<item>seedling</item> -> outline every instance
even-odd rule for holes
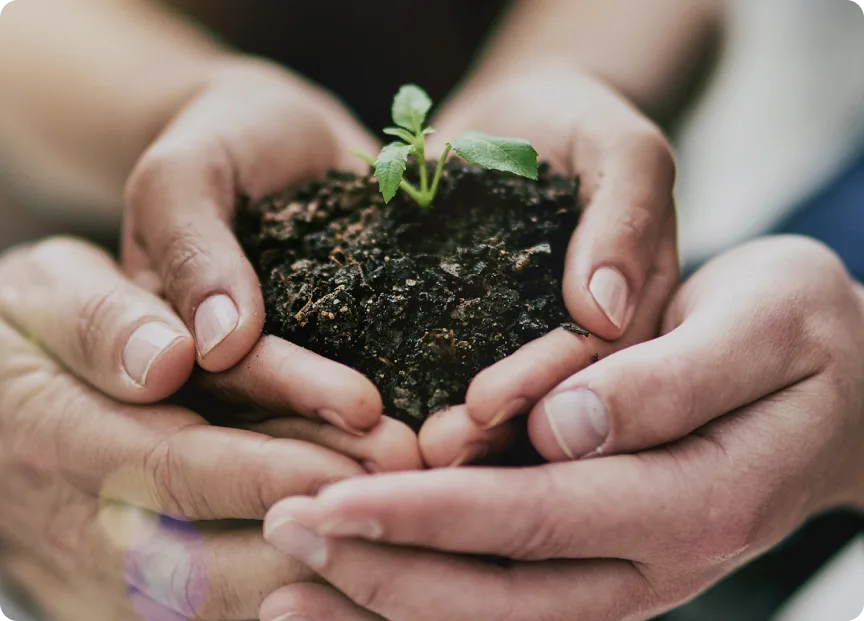
[[[374,168],[385,203],[389,203],[401,189],[421,207],[427,209],[431,207],[437,193],[445,163],[451,152],[455,152],[470,164],[493,170],[511,173],[534,180],[538,179],[538,154],[528,141],[521,139],[495,137],[472,131],[466,132],[446,144],[430,184],[426,158],[426,137],[436,131],[425,124],[433,102],[424,90],[415,85],[406,85],[401,88],[394,100],[392,111],[393,120],[396,126],[386,128],[383,133],[401,139],[383,147],[377,159],[360,152],[353,152]],[[414,156],[419,166],[419,187],[405,179],[409,156]]]

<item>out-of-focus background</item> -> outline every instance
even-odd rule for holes
[[[814,197],[859,165],[864,149],[864,13],[851,0],[729,0],[729,17],[725,40],[704,91],[697,98],[682,123],[670,128],[678,151],[679,179],[680,244],[685,263],[690,267],[746,238],[776,230]],[[836,621],[815,602],[828,601],[840,621],[852,620],[864,605],[864,543],[859,539],[864,519],[855,513],[838,513],[815,520],[780,548],[746,568],[693,603],[666,616],[667,621]],[[58,232],[74,232],[112,245],[117,234],[117,212],[106,206],[99,188],[82,187],[79,196],[91,197],[82,216],[49,192],[29,191],[28,174],[0,143],[0,249],[14,242]],[[488,3],[477,2],[478,19],[481,23]],[[858,225],[864,233],[864,207],[861,203]],[[0,130],[9,130],[10,119],[0,117]],[[31,157],[37,162],[39,145],[34,139]],[[223,3],[215,1],[208,5],[216,14]],[[57,176],[69,173],[58,168]]]

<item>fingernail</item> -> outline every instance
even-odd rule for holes
[[[276,523],[273,527],[266,529],[264,535],[266,540],[279,550],[305,564],[312,569],[322,569],[327,563],[327,544],[324,538],[299,524],[291,519],[286,519]]]
[[[129,377],[140,386],[145,386],[150,369],[157,358],[185,335],[160,322],[151,322],[143,325],[136,329],[129,338],[123,351],[122,360],[124,368]]]
[[[359,437],[364,437],[367,433],[350,426],[340,414],[332,410],[322,409],[317,412],[320,418],[345,431]]]
[[[488,444],[482,443],[475,443],[467,446],[462,450],[449,466],[449,468],[455,468],[469,464],[478,462],[485,458],[489,453],[491,448]]]
[[[547,398],[544,404],[545,413],[557,442],[568,458],[576,460],[597,452],[603,447],[609,434],[610,428],[605,406],[595,393],[586,389],[556,393]]]
[[[289,614],[282,615],[272,620],[273,621],[313,621],[305,616],[293,613],[287,613]]]
[[[320,534],[327,536],[345,538],[360,538],[374,541],[379,540],[383,537],[384,533],[383,525],[371,519],[355,520],[340,519],[322,525],[319,530]]]
[[[628,299],[629,295],[627,281],[621,273],[611,268],[601,268],[596,271],[589,284],[589,289],[596,302],[610,321],[620,330],[626,329],[628,309]]]
[[[497,427],[506,421],[520,414],[525,413],[530,410],[530,401],[521,398],[510,402],[499,410],[499,411],[484,428],[484,430],[489,430]]]
[[[239,313],[236,306],[230,297],[221,294],[210,297],[201,304],[195,314],[195,325],[196,339],[200,355],[205,356],[227,338],[236,328],[239,322]]]

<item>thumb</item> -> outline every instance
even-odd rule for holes
[[[669,287],[668,295],[677,279],[678,271],[673,194],[675,167],[668,144],[659,131],[644,131],[620,137],[621,145],[609,146],[588,167],[575,165],[582,174],[582,193],[586,206],[581,220],[572,239],[566,260],[564,282],[564,299],[573,318],[592,333],[607,340],[617,340],[626,333],[646,294],[648,283],[660,281]],[[656,271],[663,271],[662,278],[656,278]]]
[[[800,319],[784,299],[788,291],[763,278],[750,279],[747,292],[742,287],[744,275],[731,288],[715,282],[705,291],[705,280],[688,283],[673,303],[671,315],[690,303],[686,297],[701,296],[687,311],[683,323],[661,338],[618,352],[564,381],[531,411],[528,429],[536,449],[549,461],[563,461],[599,455],[636,452],[677,441],[715,419],[801,381],[818,371],[819,360],[799,354],[803,347],[797,324]],[[785,309],[765,322],[765,306]]]

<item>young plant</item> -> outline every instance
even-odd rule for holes
[[[428,113],[432,106],[432,101],[424,90],[415,85],[406,85],[401,88],[394,100],[392,111],[393,120],[396,126],[386,128],[383,133],[401,139],[384,147],[376,159],[359,152],[353,153],[374,167],[385,202],[389,204],[400,188],[422,208],[430,208],[437,193],[444,166],[450,153],[454,152],[471,164],[494,170],[506,172],[536,180],[538,176],[538,154],[528,141],[520,139],[495,137],[472,131],[466,132],[447,143],[430,183],[426,157],[426,136],[435,133],[434,129],[425,125]],[[404,179],[409,159],[413,154],[419,165],[419,187]]]

